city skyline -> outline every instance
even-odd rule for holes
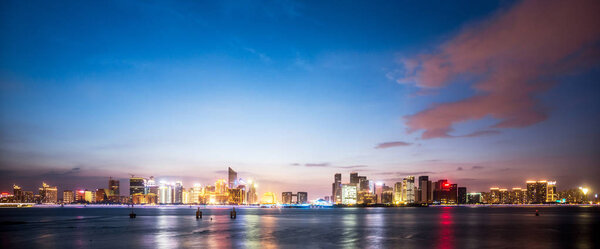
[[[222,169],[229,166],[273,192],[306,191],[311,196],[330,196],[331,175],[361,172],[371,179],[392,184],[408,176],[428,175],[432,179],[447,179],[479,192],[494,187],[522,187],[527,180],[556,179],[566,189],[587,186],[594,191],[600,189],[600,132],[600,98],[598,45],[600,41],[599,3],[593,0],[569,1],[505,1],[453,2],[404,4],[397,2],[345,5],[317,2],[246,2],[178,3],[161,2],[125,3],[116,1],[93,3],[4,2],[0,12],[0,190],[11,190],[14,183],[25,189],[38,189],[41,182],[70,189],[104,188],[109,175],[127,184],[130,174],[172,181],[211,183],[228,172]]]

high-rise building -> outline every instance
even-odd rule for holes
[[[95,201],[95,192],[93,191],[85,190],[84,195],[84,199],[86,203],[94,203]]]
[[[228,204],[233,205],[239,205],[243,204],[245,200],[244,195],[245,197],[245,191],[241,188],[235,188],[233,189],[228,189],[229,194],[228,195]]]
[[[308,202],[308,197],[307,192],[297,192],[297,203],[300,204],[307,204]]]
[[[383,188],[386,186],[383,183],[379,182],[378,182],[375,187],[376,203],[379,204],[384,203],[382,202]]]
[[[402,182],[397,182],[394,184],[393,195],[393,203],[396,204],[400,204],[402,201],[403,203],[402,194]]]
[[[13,185],[13,195],[15,199],[16,202],[23,202],[24,196],[23,190],[19,186],[15,185]]]
[[[159,194],[158,196],[160,205],[161,204],[171,204],[173,201],[173,189],[172,185],[165,182],[160,182],[159,189]]]
[[[197,183],[195,183],[192,188],[190,192],[190,203],[200,203],[200,197],[202,194],[202,188],[201,184]]]
[[[132,196],[135,194],[144,194],[145,192],[146,179],[145,179],[141,177],[131,177],[130,180],[129,195]]]
[[[182,204],[183,202],[183,186],[181,181],[176,181],[173,187],[173,203],[176,204]]]
[[[357,186],[352,184],[344,184],[343,183],[341,193],[342,191],[342,199],[341,203],[345,205],[353,205],[357,204]]]
[[[51,187],[43,181],[41,189],[40,187],[39,189],[39,193],[41,200],[42,203],[53,204],[58,202],[58,194],[57,187],[55,187],[57,186]]]
[[[251,181],[249,181],[248,188],[246,203],[247,204],[251,205],[259,203],[258,202],[258,196],[256,192],[256,189],[257,185]]]
[[[343,203],[342,202],[342,188],[341,177],[341,173],[336,173],[334,176],[334,182],[332,185],[332,203],[337,204]]]
[[[63,203],[68,204],[73,203],[75,201],[74,194],[72,190],[64,190],[63,193]]]
[[[466,187],[459,187],[458,190],[458,204],[466,204],[467,202],[467,191]]]
[[[237,178],[237,172],[232,169],[233,168],[228,167],[228,187],[231,189],[237,188],[238,183]]]
[[[403,190],[402,197],[405,203],[409,203],[410,204],[415,203],[415,190],[416,190],[414,182],[414,176],[409,176],[405,178],[404,178],[402,182],[402,186]]]
[[[110,177],[108,183],[108,197],[110,202],[119,202],[120,191],[119,188],[120,183],[119,180],[112,179],[112,177]]]
[[[558,199],[558,195],[556,185],[556,181],[548,181],[547,184],[546,199],[545,201],[549,203],[552,203],[557,201]]]
[[[457,195],[457,190],[455,184],[450,184],[446,179],[442,179],[435,182],[435,186],[433,194],[433,201],[441,204],[445,204],[456,203]]]
[[[546,180],[542,180],[540,181],[528,181],[526,182],[527,186],[527,197],[528,203],[538,204],[543,203],[546,201],[547,195],[547,185],[548,185]]]
[[[350,182],[351,184],[355,184],[357,187],[359,183],[359,178],[358,173],[354,172],[353,172],[351,173],[350,174]]]
[[[483,202],[482,195],[481,193],[467,193],[467,200],[469,204],[478,204]]]
[[[271,192],[267,192],[265,193],[264,193],[262,198],[261,200],[261,204],[277,204],[277,200],[275,194]]]
[[[501,202],[500,192],[500,188],[496,187],[492,187],[491,189],[490,187],[490,195],[491,203],[489,204],[500,204]]]
[[[282,204],[292,204],[292,192],[282,192]]]
[[[98,189],[96,190],[96,194],[95,201],[98,203],[103,203],[108,201],[107,189]]]
[[[418,194],[417,198],[418,202],[423,204],[430,203],[433,201],[433,195],[432,183],[433,182],[429,181],[428,176],[419,176],[418,181],[418,186],[419,184],[418,190]]]
[[[500,203],[503,204],[509,204],[510,202],[510,196],[508,190],[504,188],[500,189],[499,188],[500,199]]]
[[[226,181],[224,179],[220,179],[215,182],[215,190],[216,194],[226,194],[228,193],[227,188],[228,190],[228,185]]]

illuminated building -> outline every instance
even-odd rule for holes
[[[233,189],[229,189],[228,192],[228,201],[227,199],[228,204],[233,205],[241,205],[243,204],[245,200],[244,195],[245,197],[245,192],[243,189],[239,188],[235,188]]]
[[[481,193],[467,193],[467,200],[469,204],[478,204],[483,202],[482,195]]]
[[[183,186],[181,181],[177,181],[174,185],[172,189],[173,189],[173,195],[172,199],[174,204],[179,204],[183,203]]]
[[[343,203],[342,202],[342,190],[341,175],[340,173],[336,173],[334,176],[334,182],[332,185],[332,203],[337,204]]]
[[[113,177],[109,177],[108,186],[108,197],[110,202],[120,202],[119,198],[120,194],[119,186],[120,184],[119,180],[115,180],[111,178]]]
[[[526,182],[527,186],[527,195],[528,203],[539,204],[543,203],[546,201],[547,195],[547,185],[548,185],[546,180],[541,180],[543,181],[528,181]]]
[[[403,189],[402,194],[402,198],[405,203],[415,203],[415,190],[416,190],[414,182],[414,176],[409,176],[405,178],[404,178],[402,182],[402,187]]]
[[[400,204],[402,201],[403,203],[402,194],[402,182],[397,182],[394,184],[393,195],[393,203],[398,204]]]
[[[156,204],[157,202],[157,196],[154,194],[153,193],[145,194],[135,193],[137,194],[132,195],[132,203],[137,205],[144,204]]]
[[[350,182],[351,184],[355,184],[357,187],[359,183],[359,178],[358,173],[354,172],[353,172],[351,173],[350,174]]]
[[[357,204],[357,186],[350,184],[343,184],[342,187],[342,204],[347,205],[353,205]]]
[[[150,177],[147,181],[146,180],[144,193],[147,194],[154,194],[158,196],[159,192],[159,187],[156,183],[153,176],[150,176]]]
[[[226,194],[227,192],[227,187],[228,189],[227,183],[224,179],[220,179],[216,181],[215,186],[215,190],[216,194]]]
[[[271,192],[268,192],[264,193],[261,200],[261,204],[277,204],[277,200],[275,194]]]
[[[394,195],[393,188],[384,185],[382,189],[381,199],[381,203],[386,204],[392,204]]]
[[[197,183],[196,182],[193,186],[192,190],[190,192],[190,203],[200,203],[200,197],[202,194],[202,188],[201,184]]]
[[[282,204],[292,204],[292,192],[282,192]]]
[[[73,203],[75,201],[74,194],[72,190],[64,190],[63,193],[63,203],[68,204]]]
[[[460,204],[466,204],[467,202],[467,191],[466,187],[459,187],[458,190],[458,199],[457,203]]]
[[[104,203],[108,201],[107,189],[97,189],[96,191],[96,195],[95,199],[96,203]]]
[[[231,189],[237,188],[238,183],[237,178],[237,172],[232,169],[233,168],[228,167],[228,187]]]
[[[503,188],[504,189],[499,189],[499,200],[501,204],[510,204],[510,201],[509,194],[508,190]]]
[[[92,203],[95,202],[95,193],[94,191],[90,191],[86,190],[84,193],[84,201],[88,203]]]
[[[129,195],[132,196],[135,194],[144,194],[145,192],[145,187],[146,181],[144,178],[138,177],[131,177],[129,181],[130,186],[129,189]]]
[[[43,182],[41,188],[39,188],[39,192],[40,198],[42,203],[51,204],[58,203],[58,193],[57,188],[56,186],[52,187],[51,187],[47,184]]]
[[[499,204],[501,203],[500,194],[500,189],[497,187],[494,187],[490,188],[490,193],[491,203],[489,204]]]
[[[258,196],[256,190],[257,186],[258,187],[256,183],[254,183],[250,180],[248,183],[248,189],[246,203],[251,205],[259,203],[258,202]]]
[[[377,204],[381,204],[382,202],[382,197],[384,184],[380,182],[378,182],[375,187],[375,191],[376,201]]]
[[[548,181],[547,184],[546,196],[546,200],[545,201],[549,203],[554,202],[556,202],[558,199],[558,195],[556,185],[556,181]]]
[[[169,184],[165,182],[160,182],[159,189],[159,194],[158,196],[160,205],[161,204],[171,204],[173,199],[173,194],[172,196],[173,190],[172,185]]]
[[[85,201],[85,192],[87,191],[79,189],[81,190],[76,190],[75,195],[75,199],[77,203],[84,203]]]
[[[432,183],[433,182],[429,181],[428,176],[419,176],[418,181],[417,202],[424,204],[433,202],[433,194]]]
[[[184,188],[183,187],[182,194],[182,203],[185,204],[189,204],[190,202],[190,192]]]
[[[433,201],[441,204],[445,204],[456,203],[457,199],[457,189],[456,184],[451,184],[445,179],[443,179],[436,182],[433,194]]]
[[[13,194],[15,202],[23,202],[24,196],[23,190],[19,186],[15,185],[13,185]]]
[[[307,192],[297,192],[297,203],[300,204],[307,204],[308,202],[308,197]]]

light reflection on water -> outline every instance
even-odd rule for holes
[[[179,247],[212,248],[248,247],[252,248],[307,247],[384,248],[396,247],[409,248],[439,248],[443,249],[495,247],[560,248],[572,247],[581,248],[593,248],[598,246],[598,237],[595,233],[600,217],[600,208],[542,208],[540,216],[534,216],[534,208],[458,208],[454,207],[406,208],[291,209],[261,209],[239,208],[237,219],[229,219],[229,208],[203,210],[203,219],[195,220],[195,208],[136,208],[137,219],[129,219],[127,209],[89,208],[55,208],[4,209],[0,210],[0,247],[5,248],[66,248],[114,247],[175,248]]]

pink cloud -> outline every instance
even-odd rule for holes
[[[375,148],[378,149],[382,149],[394,147],[404,146],[408,146],[412,144],[413,143],[409,143],[400,141],[396,141],[394,142],[387,142],[378,144]]]
[[[477,91],[474,96],[454,102],[436,104],[420,112],[405,117],[410,132],[423,130],[422,138],[452,137],[453,125],[457,123],[491,117],[499,120],[492,128],[512,128],[529,126],[547,119],[547,112],[534,97],[552,87],[554,76],[587,66],[598,61],[598,44],[600,35],[600,1],[592,0],[575,0],[571,1],[555,0],[526,0],[482,22],[465,28],[451,39],[444,43],[433,53],[421,54],[412,58],[401,59],[405,69],[405,75],[396,81],[403,83],[411,82],[423,89],[440,89],[460,79],[474,81],[472,88]]]

